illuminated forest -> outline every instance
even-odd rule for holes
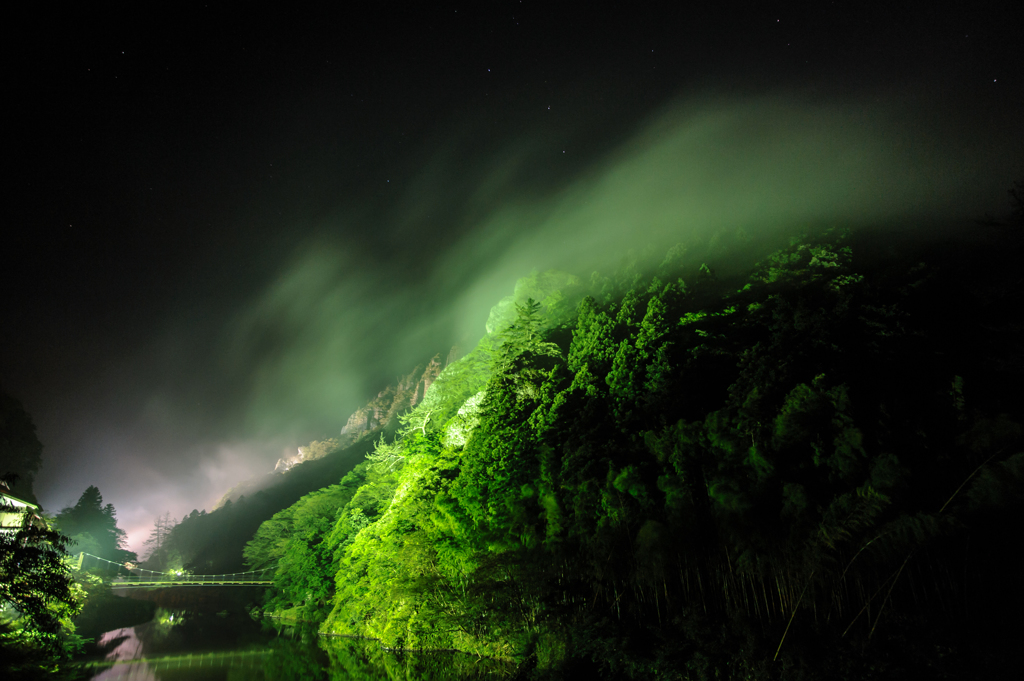
[[[994,678],[1012,658],[1019,630],[1004,624],[1024,597],[1010,556],[1021,530],[1024,477],[1020,402],[1021,336],[1020,233],[990,228],[902,242],[870,232],[820,231],[767,251],[741,233],[671,249],[652,273],[627,260],[613,276],[533,273],[491,312],[490,332],[472,351],[446,368],[415,408],[351,448],[314,463],[348,460],[351,471],[263,520],[253,535],[237,533],[274,508],[270,491],[174,525],[165,549],[197,567],[235,567],[208,549],[187,548],[199,536],[223,552],[227,535],[251,536],[243,551],[246,567],[278,566],[265,611],[319,624],[322,633],[378,638],[387,648],[454,649],[518,661],[522,672],[626,678],[918,678],[923,668],[936,678]],[[732,252],[729,272],[715,268],[714,249]]]
[[[216,657],[225,678],[564,681],[994,680],[1019,677],[1024,591],[1015,549],[1024,534],[1024,173],[1024,3],[810,3],[598,4],[594,3],[320,3],[244,12],[212,2],[121,10],[27,5],[6,25],[8,191],[0,262],[0,678],[187,678],[172,667],[196,653]]]

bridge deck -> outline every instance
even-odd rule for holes
[[[123,581],[114,580],[108,583],[111,588],[141,588],[187,586],[230,586],[249,585],[268,586],[274,583],[270,580],[246,580],[212,579],[207,580],[191,579],[161,581],[157,580]]]

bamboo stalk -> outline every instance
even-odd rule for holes
[[[895,576],[884,599],[874,623],[869,633],[868,640],[870,640],[879,622],[885,606],[899,577],[910,558],[912,554],[911,552],[904,561]]]
[[[813,578],[814,572],[812,571],[796,604],[790,617],[774,656],[773,658],[773,662],[777,660],[779,653],[793,621],[798,610],[798,608],[807,589],[810,585],[811,579]]]

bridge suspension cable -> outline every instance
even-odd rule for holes
[[[83,568],[85,556],[118,568],[117,575],[109,584],[116,587],[165,585],[170,586],[235,585],[270,585],[273,581],[267,573],[276,570],[276,566],[242,572],[215,574],[194,574],[183,571],[163,572],[142,568],[132,563],[120,563],[87,553],[81,552],[79,556],[78,570]]]

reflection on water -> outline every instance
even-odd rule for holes
[[[222,678],[239,679],[262,679],[269,678],[263,673],[265,661],[268,651],[246,651],[222,654],[213,653],[194,655],[169,656],[151,659],[144,659],[115,664],[93,675],[92,679],[138,681],[165,679],[218,679]]]
[[[134,628],[123,628],[105,633],[98,639],[99,648],[111,651],[106,654],[106,661],[124,661],[142,658],[143,644],[135,634]]]
[[[326,678],[327,655],[318,647],[315,633],[296,627],[275,626],[270,622],[255,621],[245,615],[195,613],[159,609],[152,621],[142,625],[106,632],[97,642],[103,656],[83,663],[92,675],[87,678],[109,681],[115,679],[132,681],[194,679],[210,680],[229,679],[233,681],[273,679]],[[296,667],[294,660],[302,660],[303,671],[296,676],[289,672]],[[310,668],[315,671],[311,677],[308,673]]]
[[[324,637],[319,640],[320,646],[329,655],[329,678],[333,681],[378,681],[384,679],[395,681],[495,681],[509,680],[513,677],[516,669],[514,664],[459,653],[441,652],[414,652],[394,653],[382,650],[376,641],[333,637]]]
[[[389,679],[408,681],[454,681],[510,678],[514,669],[511,665],[460,654],[410,652],[399,654],[383,651],[375,641],[318,636],[313,628],[288,625],[272,620],[255,621],[245,615],[192,613],[181,611],[158,610],[154,620],[143,625],[107,632],[98,641],[103,656],[84,662],[88,678],[107,681],[174,681],[192,679],[206,681],[289,680],[362,681]]]

